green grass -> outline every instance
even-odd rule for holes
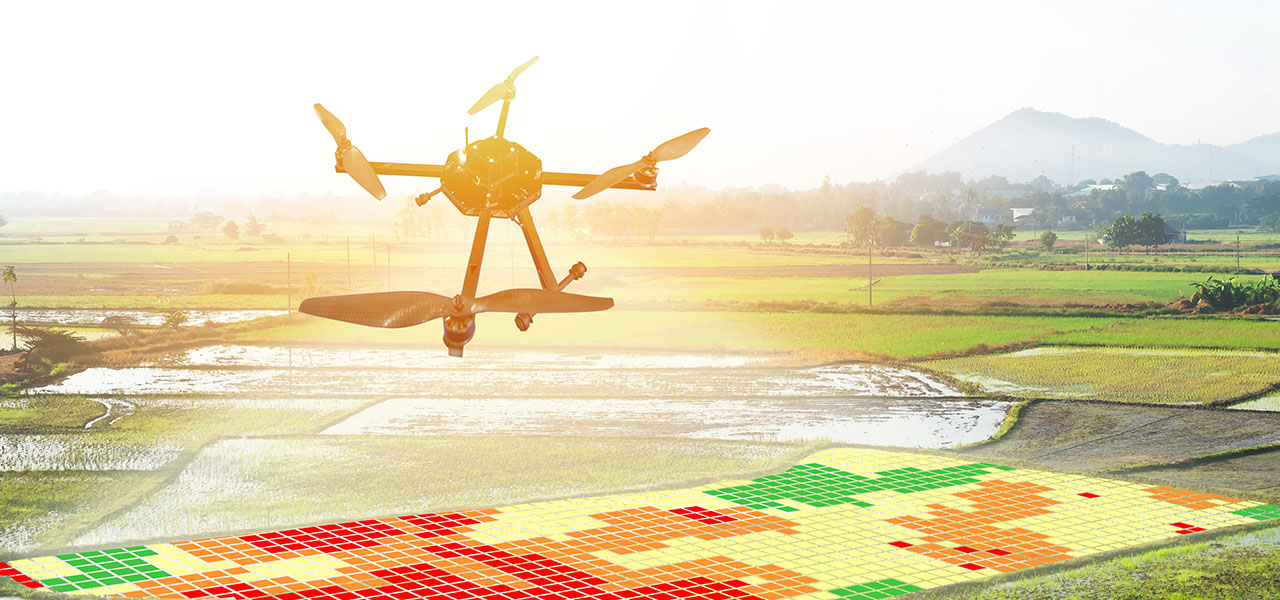
[[[1259,393],[1280,382],[1280,356],[1269,352],[1111,348],[1042,347],[1005,354],[977,355],[920,363],[925,367],[941,371],[961,380],[979,384],[987,391],[1027,397],[1177,404],[1210,404]]]
[[[1092,330],[1075,330],[1049,336],[1041,340],[1047,344],[1062,344],[1178,348],[1186,347],[1195,348],[1256,349],[1280,350],[1280,329],[1275,322],[1255,319],[1229,318],[1208,318],[1156,317],[1158,318],[1118,319]]]
[[[101,404],[75,395],[41,395],[0,399],[0,433],[39,428],[44,429],[80,429],[89,421],[103,414],[104,410]]]
[[[562,347],[665,350],[669,349],[807,351],[866,354],[900,359],[966,351],[979,346],[992,347],[1033,341],[1047,335],[1102,326],[1112,322],[1109,318],[952,316],[924,315],[689,311],[666,312],[613,310],[596,313],[538,315],[529,331],[520,333],[508,316],[484,314],[477,317],[477,335],[470,348],[493,350],[515,347]],[[442,331],[436,322],[416,327],[394,330],[373,329],[301,315],[276,321],[280,326],[240,333],[239,341],[267,343],[318,343],[410,345],[436,349]]]
[[[1178,545],[1091,563],[1081,567],[954,590],[941,589],[920,594],[921,599],[976,600],[1059,600],[1063,599],[1132,600],[1166,599],[1173,600],[1242,600],[1280,597],[1280,578],[1275,576],[1280,569],[1280,529],[1272,528],[1200,542]]]
[[[46,548],[65,544],[69,537],[114,511],[137,501],[139,492],[154,484],[156,476],[151,473],[121,471],[25,471],[0,473],[0,557],[33,548]]]
[[[1181,295],[1188,296],[1194,291],[1189,282],[1204,278],[1184,273],[1100,271],[1053,271],[1034,269],[988,269],[977,272],[923,275],[875,276],[873,299],[876,306],[897,308],[921,305],[939,308],[974,309],[990,302],[1008,302],[1037,306],[1086,306],[1110,303],[1172,302]],[[664,300],[735,302],[794,302],[847,303],[862,307],[867,305],[867,279],[863,277],[668,277],[648,280],[626,280],[630,285],[618,288],[617,294],[623,303]]]

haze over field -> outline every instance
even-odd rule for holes
[[[223,3],[84,3],[72,4],[22,3],[8,6],[0,30],[0,50],[8,57],[0,114],[5,114],[6,143],[0,146],[0,192],[26,190],[81,194],[104,188],[125,196],[356,192],[353,183],[332,173],[332,142],[311,113],[311,104],[321,101],[346,122],[353,139],[372,160],[434,162],[462,143],[464,126],[479,136],[493,128],[496,108],[468,118],[464,109],[512,68],[535,54],[543,58],[521,81],[508,132],[556,170],[599,171],[634,159],[665,138],[704,125],[714,131],[695,155],[664,172],[667,186],[683,180],[710,188],[770,184],[812,188],[827,174],[837,183],[891,177],[1021,107],[1117,122],[1163,144],[1230,146],[1280,129],[1275,24],[1280,8],[1265,2],[1235,2],[1226,10],[1196,2],[978,2],[646,3],[643,7],[585,2],[542,4],[495,2],[476,12],[469,4]],[[387,178],[392,196],[419,192],[418,182]],[[1045,172],[1061,182],[1071,170],[1054,163]],[[1214,176],[1233,174],[1225,151]],[[1079,157],[1076,176],[1096,176]],[[1256,160],[1275,162],[1273,149]],[[1246,163],[1239,174],[1257,174]]]
[[[1098,118],[1078,118],[1023,108],[976,132],[908,170],[937,173],[954,171],[971,181],[995,174],[1017,182],[1030,181],[1042,175],[1058,182],[1070,184],[1086,179],[1101,180],[1136,171],[1169,173],[1185,183],[1213,182],[1280,173],[1280,135],[1261,136],[1229,147],[1198,143],[1191,145],[1163,144],[1119,124]]]

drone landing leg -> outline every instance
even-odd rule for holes
[[[491,216],[487,211],[479,215],[472,248],[463,284],[461,296],[470,299],[475,297]],[[474,336],[475,330],[474,315],[449,316],[444,319],[444,335],[443,340],[451,356],[458,357],[463,356],[463,347]],[[456,297],[455,302],[461,302]]]
[[[550,265],[530,212],[527,207],[516,215],[516,221],[522,229],[543,289],[550,291],[561,291],[571,282],[580,278],[585,274],[586,268],[581,262],[577,263],[570,269],[570,273],[562,281],[557,281]],[[515,317],[515,323],[520,331],[526,331],[532,322],[533,314],[521,313]]]
[[[474,298],[478,285],[478,280],[484,253],[491,217],[488,212],[483,212],[479,216],[472,247],[463,284],[462,295],[468,298]]]
[[[517,214],[517,222],[522,230],[528,246],[543,289],[557,292],[560,288],[548,260],[528,207]]]

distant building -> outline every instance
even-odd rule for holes
[[[1011,208],[1012,215],[1015,222],[1019,220],[1030,216],[1034,212],[1035,208]]]
[[[1064,195],[1065,198],[1086,198],[1091,196],[1096,189],[1098,192],[1107,191],[1120,187],[1115,184],[1093,184]]]
[[[1006,212],[1002,209],[989,208],[979,205],[975,205],[960,208],[959,214],[962,218],[987,225],[999,224],[1005,221]]]
[[[1166,243],[1173,244],[1179,244],[1186,243],[1187,237],[1185,232],[1165,223],[1164,228]]]

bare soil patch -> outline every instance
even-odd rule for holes
[[[1025,408],[1018,423],[1000,440],[970,449],[967,453],[978,456],[1022,460],[1066,471],[1092,472],[1163,463],[1171,463],[1223,452],[1280,443],[1280,414],[1275,414],[1217,409],[1141,406],[1072,401],[1038,401]],[[1164,471],[1156,469],[1143,471],[1143,477],[1168,478],[1173,482],[1190,477],[1205,477],[1205,484],[1224,489],[1257,489],[1262,479],[1280,483],[1280,455],[1270,459],[1256,458],[1242,462],[1221,461],[1212,463],[1212,475],[1203,475],[1210,465],[1187,465]]]

